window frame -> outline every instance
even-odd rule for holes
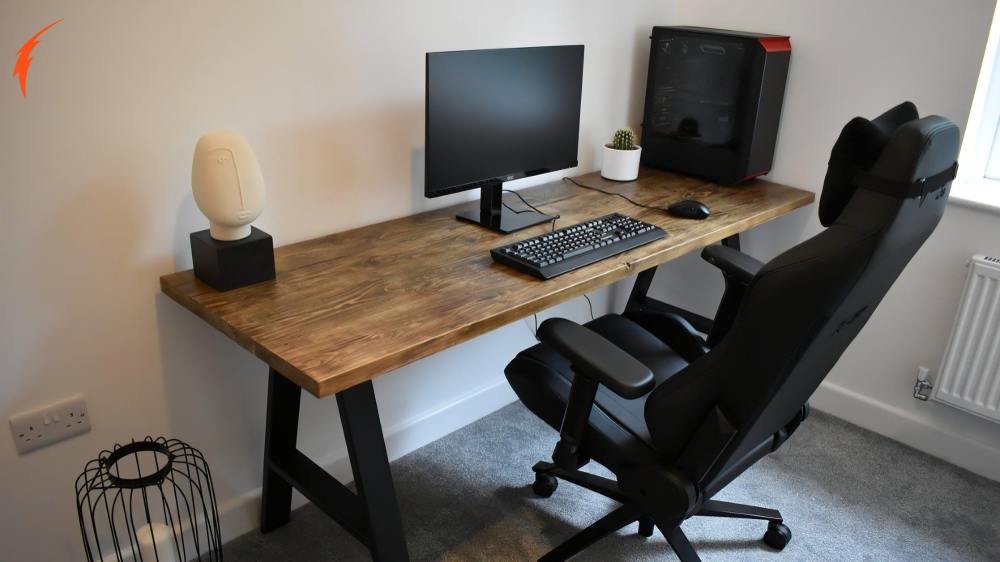
[[[959,158],[960,165],[958,179],[953,183],[952,198],[979,206],[1000,208],[1000,180],[985,177],[992,153],[994,169],[1000,170],[1000,58],[997,51],[1000,46],[1000,3],[995,10],[969,117],[964,136]]]

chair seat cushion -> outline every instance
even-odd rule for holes
[[[632,463],[655,461],[656,457],[644,417],[644,409],[647,395],[631,400],[623,399],[601,386],[598,391],[588,430],[588,455],[598,462],[612,469],[626,459]],[[521,352],[508,366],[505,371],[509,382],[523,403],[538,416],[559,431],[574,374],[569,361],[544,344],[538,344]],[[657,338],[633,322],[619,315],[607,315],[585,324],[590,329],[604,337],[647,366],[653,372],[657,385],[687,366],[687,362]]]

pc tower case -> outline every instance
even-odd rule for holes
[[[658,27],[653,27],[641,143],[643,163],[648,166],[667,169],[728,185],[766,174],[771,170],[791,51],[789,37],[693,27]]]

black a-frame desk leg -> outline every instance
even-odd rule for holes
[[[369,546],[374,561],[404,561],[409,559],[376,402],[372,382],[366,381],[336,395],[358,495],[361,501],[369,531]]]
[[[292,493],[292,485],[281,477],[270,464],[272,459],[297,452],[297,432],[301,393],[300,388],[273,369],[269,370],[269,380],[264,453],[264,468],[262,492],[261,523],[260,529],[264,534],[288,523],[290,516]]]
[[[269,384],[261,525],[261,531],[266,533],[289,522],[292,488],[298,489],[303,495],[369,548],[375,562],[393,562],[409,560],[372,383],[367,381],[337,394],[337,401],[357,490],[357,495],[296,449],[297,427],[301,389],[272,368],[269,377]]]

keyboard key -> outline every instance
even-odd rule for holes
[[[592,246],[585,246],[578,249],[563,255],[564,259],[567,259],[579,255],[583,254],[595,248]]]

